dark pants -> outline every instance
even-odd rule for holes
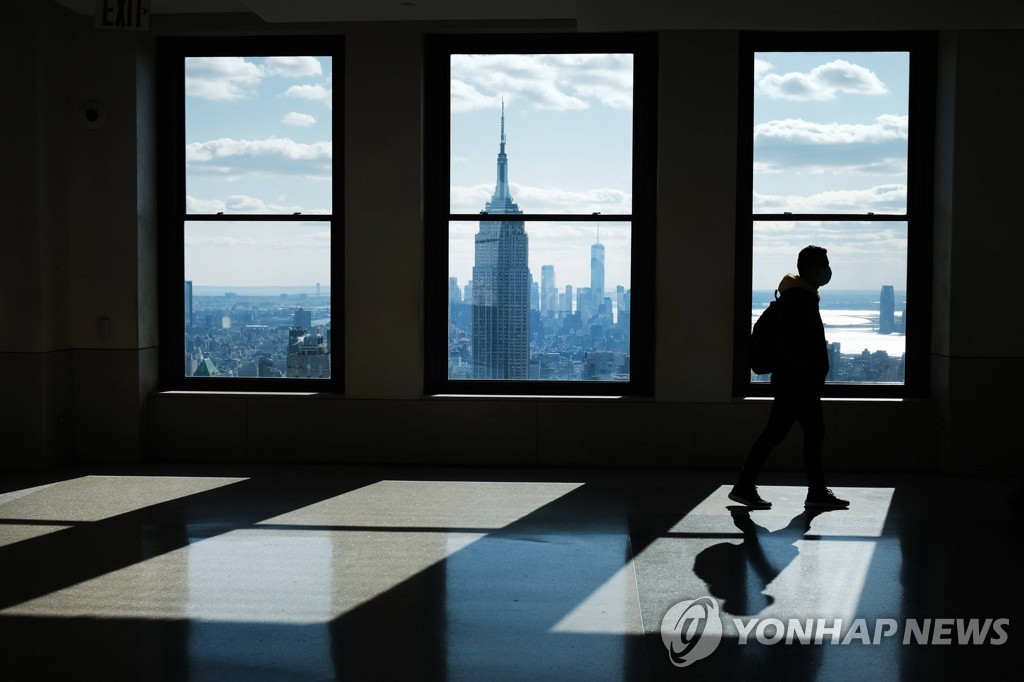
[[[753,445],[739,479],[739,485],[753,485],[762,465],[773,449],[785,439],[795,422],[799,422],[804,434],[803,451],[804,463],[810,488],[823,488],[825,484],[822,460],[822,451],[825,432],[821,399],[818,395],[811,395],[779,395],[775,397],[767,426]]]

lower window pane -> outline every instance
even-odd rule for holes
[[[813,244],[827,249],[833,276],[830,282],[819,290],[821,316],[824,324],[830,362],[829,383],[853,384],[860,383],[903,384],[906,353],[907,298],[906,294],[907,222],[833,222],[827,223],[754,221],[753,226],[753,250],[751,327],[770,302],[785,274],[797,272],[797,256],[803,247]],[[751,373],[751,382],[769,382],[770,376]]]
[[[616,381],[628,381],[630,373],[630,289],[631,227],[630,223],[493,221],[453,222],[449,225],[448,379],[455,380]]]
[[[327,222],[249,222],[191,221],[184,225],[184,293],[185,375],[191,377],[327,379],[331,376],[331,315],[330,228]]]

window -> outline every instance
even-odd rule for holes
[[[333,163],[334,133],[342,130],[339,104],[334,101],[335,71],[340,75],[340,38],[167,40],[160,41],[160,227],[161,301],[162,385],[169,388],[236,390],[338,390],[340,379],[341,316],[333,314],[332,302],[340,303],[340,267],[342,198],[341,165]]]
[[[428,40],[425,185],[428,295],[426,389],[432,393],[472,393],[637,394],[652,390],[654,198],[656,50],[653,36],[548,35],[540,36],[433,36]]]
[[[772,35],[746,35],[741,52],[741,103],[738,226],[736,354],[735,388],[738,395],[764,395],[770,376],[753,375],[746,358],[746,340],[755,321],[772,299],[785,273],[796,273],[797,252],[810,243],[827,248],[834,275],[830,283],[820,290],[820,306],[831,363],[825,395],[894,396],[923,395],[927,390],[928,339],[930,322],[931,138],[930,84],[934,78],[934,46],[929,50],[926,36]]]

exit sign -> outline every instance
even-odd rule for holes
[[[96,0],[95,24],[96,28],[124,30],[138,30],[145,31],[149,29],[149,20],[151,0]]]

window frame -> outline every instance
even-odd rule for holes
[[[741,33],[739,42],[736,241],[733,396],[740,397],[761,397],[774,395],[769,383],[751,382],[748,354],[753,255],[753,226],[755,221],[907,222],[907,299],[913,301],[913,314],[907,318],[904,384],[872,383],[827,383],[822,396],[836,398],[923,398],[929,396],[931,319],[935,104],[936,38],[934,31],[879,33],[815,33],[755,32]],[[889,51],[908,52],[909,60],[907,205],[905,214],[766,214],[753,212],[751,200],[753,190],[754,56],[763,52],[885,52]],[[794,271],[797,254],[793,254]]]
[[[425,298],[424,389],[426,394],[614,396],[653,394],[654,348],[654,283],[656,208],[658,52],[655,33],[617,34],[437,34],[425,36],[424,140],[424,208]],[[611,215],[516,213],[515,222],[629,222],[631,233],[630,377],[628,381],[592,381],[449,379],[447,371],[447,334],[449,221],[480,221],[480,215],[450,213],[450,57],[454,54],[519,54],[626,53],[634,54],[632,157],[632,213]]]
[[[344,383],[344,271],[344,162],[332,153],[331,214],[189,214],[186,207],[185,128],[185,59],[189,57],[223,57],[330,56],[332,61],[332,91],[344,94],[344,39],[338,35],[304,36],[161,37],[157,39],[158,227],[160,366],[159,387],[163,390],[230,392],[307,393],[342,392]],[[184,308],[184,223],[201,221],[220,222],[316,222],[328,224],[330,230],[331,354],[331,378],[325,379],[236,377],[191,377],[185,375],[184,356],[185,351],[181,312]],[[344,150],[344,101],[336,98],[331,107],[332,149]]]

